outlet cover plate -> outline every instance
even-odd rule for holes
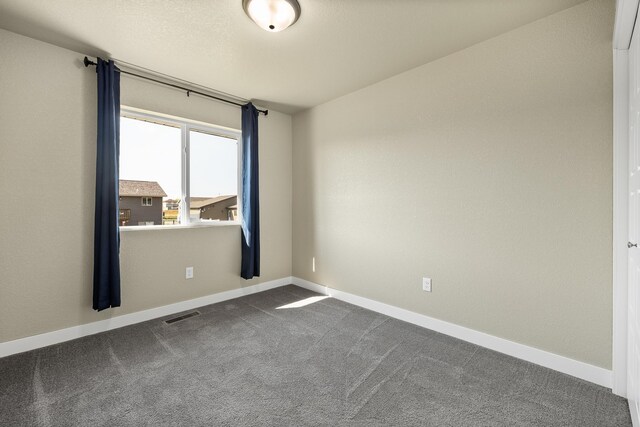
[[[185,278],[188,279],[192,279],[194,276],[194,271],[193,267],[186,267]]]
[[[432,291],[432,285],[431,278],[425,277],[423,277],[422,284],[423,291],[430,292]]]

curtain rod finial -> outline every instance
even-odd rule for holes
[[[96,65],[93,61],[89,60],[87,56],[85,56],[83,62],[86,68],[87,67],[90,65]]]

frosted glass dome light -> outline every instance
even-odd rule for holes
[[[301,11],[300,6],[297,0],[243,0],[243,7],[247,15],[261,28],[270,32],[278,32],[283,30],[294,24],[300,16]]]

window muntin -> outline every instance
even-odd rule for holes
[[[208,124],[122,107],[121,120],[120,153],[120,190],[121,226],[142,225],[184,225],[215,222],[226,223],[239,220],[238,202],[239,188],[239,131]],[[137,202],[138,210],[147,210],[146,215],[141,215],[128,203],[127,194],[138,192]],[[154,201],[156,197],[161,199],[161,203]]]

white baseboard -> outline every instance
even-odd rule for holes
[[[35,349],[126,326],[165,316],[240,297],[287,285],[292,283],[292,277],[283,278],[250,286],[218,293],[202,297],[124,315],[117,316],[112,318],[23,338],[11,341],[0,343],[0,357],[3,357]]]
[[[280,279],[167,305],[68,328],[6,342],[0,344],[0,358],[11,355],[138,323],[157,318],[287,285],[292,284],[377,312],[496,351],[546,367],[608,388],[612,388],[612,371],[572,359],[444,321],[369,299],[333,289],[296,277],[287,277]]]
[[[501,338],[414,312],[348,293],[329,288],[297,277],[293,277],[293,284],[324,295],[328,295],[334,298],[410,323],[426,328],[517,358],[579,378],[608,388],[612,388],[612,371],[562,356]]]

